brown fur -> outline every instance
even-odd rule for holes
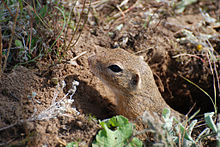
[[[117,101],[117,112],[122,115],[128,118],[133,120],[142,115],[144,111],[148,111],[151,115],[156,112],[160,117],[164,108],[170,108],[172,114],[178,117],[180,114],[168,106],[165,101],[162,97],[158,89],[154,79],[153,74],[150,68],[146,62],[140,57],[134,55],[122,49],[110,49],[112,50],[107,50],[100,52],[93,56],[89,57],[88,61],[92,72],[98,77],[115,93]],[[118,65],[122,70],[121,72],[113,72],[108,67],[112,65]]]

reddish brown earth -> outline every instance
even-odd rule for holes
[[[164,98],[171,107],[180,112],[186,114],[195,104],[192,113],[200,108],[202,113],[209,111],[213,111],[213,107],[208,97],[197,88],[183,79],[180,75],[187,78],[198,85],[213,97],[213,78],[209,66],[208,61],[196,47],[189,44],[180,44],[175,40],[181,36],[181,29],[186,28],[195,34],[204,33],[213,35],[218,34],[219,29],[213,29],[207,24],[198,28],[199,23],[204,20],[197,8],[206,5],[210,15],[215,18],[219,18],[218,8],[214,3],[208,2],[202,2],[189,6],[184,15],[171,15],[171,9],[164,4],[154,3],[146,3],[132,8],[134,1],[127,5],[133,9],[128,10],[124,15],[111,20],[106,21],[106,15],[112,16],[116,14],[121,14],[115,7],[114,3],[109,2],[104,5],[102,9],[98,11],[98,15],[99,20],[93,21],[95,18],[92,14],[76,46],[70,50],[65,58],[61,63],[53,65],[43,61],[39,61],[35,66],[30,69],[20,66],[14,68],[11,72],[3,74],[0,81],[0,129],[0,145],[33,146],[63,146],[67,143],[73,141],[80,142],[80,146],[86,146],[91,143],[100,126],[91,116],[95,116],[98,119],[104,119],[115,115],[114,108],[114,99],[113,95],[102,83],[99,79],[93,76],[88,67],[87,58],[93,53],[101,49],[120,47],[128,51],[144,57],[151,67],[154,73],[157,84]],[[32,116],[37,116],[43,111],[52,105],[53,96],[58,90],[54,81],[60,82],[64,80],[66,83],[66,87],[60,90],[57,97],[57,101],[63,98],[70,88],[74,80],[78,81],[79,85],[76,92],[73,97],[74,101],[65,115],[61,113],[49,119],[37,120]],[[220,52],[220,38],[210,40],[216,52],[217,56]],[[157,14],[151,23],[146,22],[146,14],[147,10],[152,10]],[[197,57],[183,56],[174,59],[173,56],[185,53],[195,55]],[[87,52],[75,60],[71,65],[68,61],[80,54],[85,51]],[[122,23],[124,25],[120,31],[116,28]],[[31,96],[33,92],[37,93],[35,97]],[[218,72],[220,68],[218,62],[217,67]],[[73,110],[73,106],[80,114]],[[144,27],[145,22],[147,27]]]

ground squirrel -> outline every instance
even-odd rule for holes
[[[165,101],[162,97],[159,91],[154,79],[153,74],[148,64],[140,57],[132,54],[122,49],[110,49],[112,50],[107,50],[100,52],[95,55],[89,57],[88,60],[91,71],[107,85],[113,92],[115,94],[117,103],[116,107],[118,113],[128,118],[133,120],[142,115],[144,111],[148,111],[148,112],[152,113],[156,112],[160,117],[164,108],[170,108],[172,115],[179,116],[180,114],[168,106]]]

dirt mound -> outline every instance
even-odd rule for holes
[[[0,83],[0,96],[1,100],[0,105],[0,136],[1,140],[0,145],[10,144],[24,146],[61,146],[72,141],[79,141],[81,146],[86,146],[91,142],[99,127],[93,116],[100,119],[108,118],[115,115],[114,108],[115,101],[114,96],[108,88],[97,78],[93,76],[88,67],[87,58],[96,51],[108,48],[115,48],[119,47],[135,54],[143,56],[152,68],[158,86],[164,98],[171,107],[180,112],[185,114],[193,107],[193,112],[199,109],[203,112],[213,111],[213,106],[206,94],[196,87],[181,77],[185,77],[199,86],[214,98],[213,85],[213,77],[209,67],[209,59],[207,59],[205,50],[198,50],[197,46],[187,43],[181,43],[177,41],[184,37],[182,30],[190,30],[195,36],[199,33],[214,34],[219,34],[218,29],[212,29],[207,25],[200,24],[204,19],[201,14],[192,14],[192,10],[190,7],[187,15],[173,16],[170,13],[171,9],[164,9],[169,6],[159,4],[149,3],[137,4],[131,0],[129,4],[130,9],[123,13],[117,9],[114,3],[106,3],[98,12],[100,21],[90,22],[94,19],[90,18],[76,46],[69,51],[61,63],[55,65],[40,61],[31,70],[21,66],[14,69],[9,73],[4,73],[1,78]],[[210,39],[217,56],[220,52],[219,47],[220,37]],[[75,83],[76,91],[74,95],[69,91],[74,89],[73,83]],[[73,60],[70,60],[84,52],[85,54]],[[217,71],[220,71],[220,66],[217,62],[216,67]],[[104,14],[109,16],[109,21],[106,20]],[[217,17],[211,8],[210,13]],[[217,98],[219,98],[219,91],[217,91]],[[62,105],[68,106],[63,109]]]

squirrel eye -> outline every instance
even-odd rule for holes
[[[107,67],[114,72],[121,72],[123,70],[117,65],[111,65]]]

